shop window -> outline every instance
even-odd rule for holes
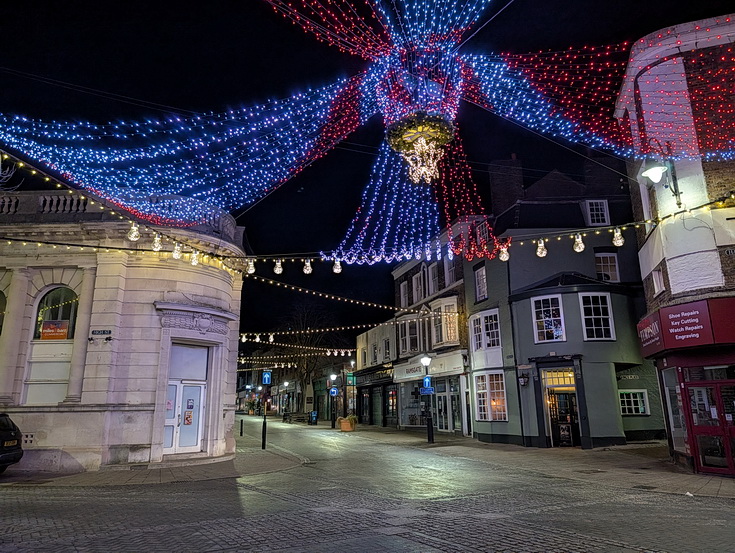
[[[602,226],[609,225],[609,216],[607,200],[586,200],[586,213],[587,221],[589,226]]]
[[[501,371],[494,371],[481,374],[475,375],[476,415],[478,421],[507,421],[508,419],[504,373]]]
[[[560,294],[552,296],[545,296],[533,298],[531,300],[533,312],[534,332],[535,343],[566,340],[562,306]]]
[[[618,261],[617,254],[611,253],[595,253],[595,266],[598,279],[607,282],[620,282],[618,267]]]
[[[583,293],[579,294],[580,308],[584,336],[584,340],[615,340],[614,324],[610,302],[610,297],[608,293],[592,294]]]
[[[647,390],[619,390],[621,416],[622,415],[646,415],[650,414],[647,394]]]
[[[487,291],[486,269],[483,264],[482,266],[476,269],[474,273],[475,275],[475,297],[476,301],[481,301],[487,299],[488,296]]]
[[[57,287],[46,293],[41,300],[38,306],[34,335],[34,339],[47,340],[70,339],[74,338],[74,328],[76,320],[78,301],[78,296],[70,289],[66,287]]]

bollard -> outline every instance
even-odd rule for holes
[[[243,434],[243,419],[241,419],[240,422],[240,435],[242,438]]]

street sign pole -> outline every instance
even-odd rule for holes
[[[427,396],[428,402],[428,406],[426,418],[427,428],[427,442],[433,444],[434,442],[434,434],[432,414],[431,405],[431,394]]]
[[[262,449],[265,450],[266,448],[266,439],[267,425],[266,421],[267,403],[266,401],[263,401],[263,413],[262,436]]]

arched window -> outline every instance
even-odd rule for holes
[[[78,296],[68,287],[57,287],[46,293],[39,304],[38,308],[34,335],[34,339],[73,339],[78,305]]]
[[[7,306],[7,302],[5,294],[2,292],[0,292],[0,334],[2,334],[2,330],[4,321],[5,313]]]

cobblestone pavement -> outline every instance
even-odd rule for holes
[[[245,436],[238,439],[238,455],[234,463],[218,463],[219,467],[170,473],[204,478],[171,480],[145,474],[142,483],[115,481],[115,475],[82,475],[60,478],[41,478],[10,471],[0,482],[0,552],[226,551],[351,553],[364,552],[626,552],[711,553],[735,551],[735,502],[732,498],[664,493],[610,478],[614,464],[624,463],[632,455],[583,457],[580,449],[547,455],[544,470],[514,462],[513,451],[489,450],[472,441],[448,441],[427,447],[421,436],[389,435],[367,432],[343,433],[326,428],[273,423],[268,427],[268,452],[260,451],[259,421],[245,418]],[[631,464],[642,470],[627,470],[635,482],[648,476],[660,486],[674,478],[688,479],[690,475],[657,469],[642,461]],[[570,470],[580,458],[585,458],[587,471]]]

